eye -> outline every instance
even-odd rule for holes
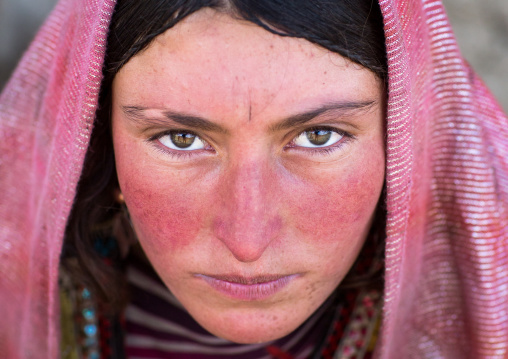
[[[199,138],[198,136],[191,132],[183,131],[171,131],[163,135],[158,138],[158,141],[163,145],[173,150],[182,151],[188,151],[204,149],[206,145],[204,141]]]
[[[345,135],[344,133],[328,128],[313,128],[302,132],[291,142],[295,146],[310,148],[314,148],[327,147],[332,145],[336,143],[342,139]]]

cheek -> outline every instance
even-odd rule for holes
[[[197,235],[201,227],[200,213],[202,208],[196,205],[189,205],[199,203],[195,199],[193,194],[182,194],[181,189],[155,186],[149,181],[142,182],[142,177],[135,180],[127,180],[122,186],[124,197],[134,226],[143,247],[149,246],[161,251],[172,250],[187,246]]]
[[[290,206],[295,228],[306,237],[318,242],[325,244],[339,240],[350,240],[363,239],[369,229],[370,222],[378,202],[384,179],[384,158],[380,159],[363,167],[364,161],[357,161],[357,165],[348,167],[348,171],[342,171],[338,174],[332,170],[326,171],[307,178],[306,182],[292,189],[292,199]]]
[[[123,146],[122,137],[116,140],[116,160],[118,180],[136,233],[142,245],[147,251],[156,254],[166,253],[169,249],[173,251],[189,245],[203,227],[204,218],[203,213],[207,207],[206,198],[207,186],[192,186],[192,178],[199,177],[191,171],[187,175],[181,171],[176,170],[160,169],[160,165],[150,165],[142,148],[134,146]]]

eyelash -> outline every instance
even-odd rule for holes
[[[178,132],[191,134],[199,138],[209,146],[213,149],[208,143],[207,141],[202,139],[199,135],[194,132],[189,130],[176,129],[174,130],[170,130],[159,133],[147,139],[147,142],[153,145],[154,148],[159,152],[163,154],[171,156],[175,158],[180,159],[188,158],[194,155],[194,151],[187,151],[183,150],[179,151],[177,150],[173,150],[167,147],[160,143],[157,143],[159,139],[165,136],[169,136],[173,133]],[[204,151],[212,151],[208,149],[204,149]]]
[[[285,146],[286,149],[304,151],[312,155],[329,155],[339,149],[350,141],[355,139],[355,136],[345,131],[340,130],[333,127],[325,126],[317,126],[315,127],[307,128],[295,135],[289,144]],[[291,144],[297,137],[306,132],[315,131],[320,131],[318,130],[334,132],[344,137],[331,145],[324,147],[310,147],[292,146]]]
[[[295,150],[304,151],[312,155],[329,155],[339,149],[351,140],[355,139],[355,136],[345,131],[339,130],[335,128],[326,126],[318,126],[305,129],[292,138],[291,142],[284,147],[285,150]],[[297,137],[306,132],[315,131],[319,131],[317,130],[330,131],[336,133],[344,137],[332,145],[324,147],[303,147],[294,145],[290,145]],[[157,144],[158,140],[163,137],[171,135],[172,133],[179,132],[191,134],[199,138],[211,147],[208,149],[204,149],[204,151],[214,151],[207,141],[203,139],[199,135],[192,131],[175,129],[162,132],[148,138],[147,141],[160,153],[171,156],[178,159],[184,159],[195,155],[195,151],[173,150],[161,144]]]

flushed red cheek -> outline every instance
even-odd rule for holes
[[[144,248],[151,247],[156,251],[162,253],[168,250],[176,250],[188,246],[196,237],[202,226],[203,216],[200,215],[204,206],[196,206],[196,203],[203,203],[195,200],[196,193],[186,193],[182,189],[172,188],[151,187],[145,183],[126,182],[122,188],[125,199],[135,228]]]
[[[345,179],[324,185],[305,185],[297,190],[293,190],[292,216],[297,230],[314,241],[325,243],[342,239],[354,238],[363,235],[377,204],[381,187],[378,181],[372,179],[372,173],[360,173]]]

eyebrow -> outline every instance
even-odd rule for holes
[[[336,117],[341,118],[356,115],[361,112],[366,112],[372,108],[378,102],[374,100],[368,101],[337,102],[329,103],[299,114],[293,115],[269,127],[273,131],[277,131],[300,126],[311,121],[317,117],[332,111]],[[352,123],[351,126],[356,127]]]
[[[156,125],[167,125],[167,121],[175,122],[180,124],[186,126],[207,131],[218,132],[226,132],[226,130],[219,125],[206,119],[200,117],[177,112],[169,110],[163,110],[163,118],[147,116],[143,113],[150,109],[142,106],[122,106],[122,110],[128,119],[137,122],[144,121]]]
[[[368,101],[345,101],[328,103],[308,111],[290,116],[270,126],[270,130],[274,132],[302,125],[316,118],[329,112],[333,112],[336,117],[347,117],[356,115],[361,112],[365,112],[371,109],[378,102],[374,100]],[[122,106],[122,110],[128,119],[135,122],[144,121],[156,125],[167,125],[168,121],[177,123],[187,127],[194,128],[206,131],[227,133],[228,131],[221,126],[211,121],[201,117],[177,112],[170,110],[162,110],[163,118],[146,116],[145,111],[150,109],[142,106]]]

